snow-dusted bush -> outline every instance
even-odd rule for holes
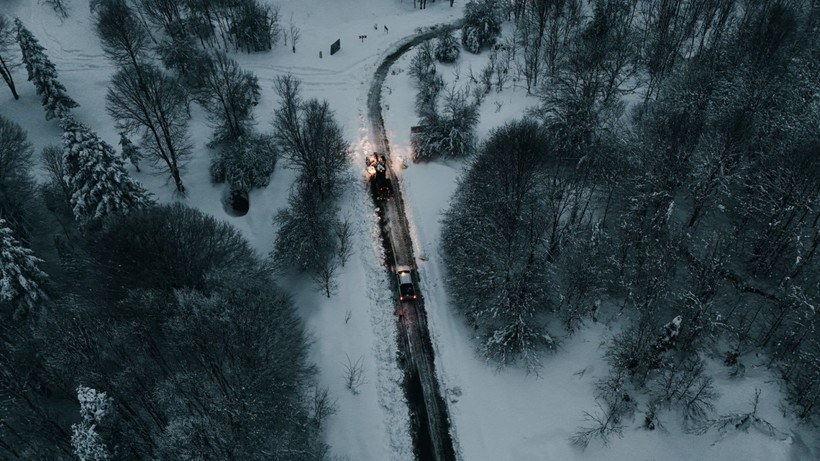
[[[415,78],[416,84],[420,88],[426,85],[436,74],[436,68],[434,58],[434,50],[429,41],[424,41],[419,47],[417,52],[411,59],[408,72],[411,76]]]
[[[650,385],[652,398],[661,407],[677,409],[681,414],[685,423],[691,428],[696,427],[708,419],[710,413],[714,407],[713,402],[719,395],[713,384],[713,378],[706,373],[703,361],[696,355],[691,355],[680,360],[666,362],[658,375]]]
[[[438,98],[445,85],[442,75],[435,74],[424,84],[419,86],[416,95],[414,103],[416,114],[423,118],[429,113],[437,111]]]
[[[212,181],[217,183],[228,182],[246,190],[268,186],[270,177],[276,166],[278,154],[271,135],[262,133],[249,132],[249,133],[225,146],[211,165],[210,170]]]
[[[660,336],[656,340],[653,346],[659,352],[663,352],[672,349],[676,346],[678,337],[680,333],[682,318],[681,316],[677,316],[663,326],[663,330]]]
[[[464,158],[472,155],[475,149],[475,127],[478,122],[478,105],[473,102],[466,90],[458,90],[451,88],[444,97],[442,114],[437,113],[433,107],[423,111],[420,124],[424,127],[422,131],[411,134],[411,140],[414,161],[431,160],[438,158]]]
[[[649,378],[652,371],[656,370],[662,365],[661,356],[663,349],[658,347],[659,337],[654,324],[648,316],[642,316],[640,319],[625,329],[611,340],[605,356],[615,373],[628,375],[637,386],[643,386]]]
[[[473,27],[468,27],[464,26],[466,27],[462,31],[462,44],[466,50],[474,54],[478,54],[481,50],[481,39],[478,30]]]
[[[501,25],[500,16],[498,8],[498,2],[491,0],[480,0],[478,1],[470,0],[465,7],[464,24],[462,30],[462,45],[469,51],[473,53],[478,53],[482,48],[494,44],[496,39],[501,34]]]
[[[597,410],[593,412],[584,412],[584,417],[585,425],[580,428],[570,438],[570,442],[583,450],[586,449],[590,442],[595,439],[599,439],[606,447],[613,436],[622,437],[624,424],[619,404],[612,405],[606,402],[603,403],[596,401]]]
[[[460,51],[458,43],[456,39],[452,33],[447,33],[437,39],[435,47],[435,57],[439,62],[448,63],[454,62],[458,58]]]
[[[718,431],[721,437],[725,437],[730,430],[749,432],[749,429],[754,429],[762,433],[771,437],[782,437],[787,439],[788,435],[781,432],[773,425],[765,419],[758,415],[759,398],[761,394],[761,390],[756,387],[754,396],[750,402],[752,409],[747,412],[739,412],[721,415],[716,418],[706,420],[695,428],[697,433],[704,433],[713,429]]]

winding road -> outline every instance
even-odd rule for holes
[[[396,59],[416,45],[444,33],[460,27],[461,21],[446,25],[442,25],[408,38],[379,64],[368,94],[368,117],[373,135],[373,147],[386,156],[388,163],[388,176],[394,183],[394,195],[392,199],[377,203],[382,239],[385,251],[387,268],[392,272],[397,265],[405,265],[412,268],[419,299],[409,302],[399,302],[395,307],[398,325],[399,343],[399,364],[405,375],[404,387],[411,414],[411,426],[416,458],[422,461],[454,461],[458,458],[451,434],[449,413],[435,373],[434,356],[428,328],[423,295],[418,289],[418,279],[412,242],[404,209],[404,204],[397,178],[392,172],[390,164],[390,149],[381,109],[381,96],[383,83],[389,69]],[[391,276],[396,291],[395,276]]]

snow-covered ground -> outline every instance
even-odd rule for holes
[[[271,86],[275,76],[289,72],[302,81],[303,96],[328,100],[352,145],[354,159],[350,168],[350,186],[341,199],[342,213],[351,217],[357,234],[355,252],[338,276],[339,291],[328,300],[304,279],[285,280],[313,337],[312,357],[319,369],[319,382],[329,388],[339,410],[328,422],[325,436],[334,454],[353,460],[412,460],[407,409],[400,386],[401,374],[396,365],[394,306],[375,233],[375,217],[360,181],[365,155],[371,151],[366,113],[366,94],[377,63],[402,39],[420,27],[453,21],[461,16],[463,0],[450,9],[448,1],[429,2],[427,10],[413,10],[413,0],[280,0],[282,26],[287,27],[291,17],[302,33],[295,52],[281,44],[268,53],[235,55],[240,64],[258,76],[264,97],[255,112],[260,130],[268,130],[277,99]],[[593,410],[592,386],[596,377],[606,373],[599,344],[613,332],[605,325],[594,325],[566,341],[561,352],[545,358],[541,378],[513,369],[499,371],[476,356],[468,329],[448,304],[438,249],[440,212],[447,207],[463,165],[457,162],[414,165],[400,172],[415,243],[419,267],[437,360],[436,367],[454,419],[454,436],[463,460],[675,460],[698,459],[735,460],[794,460],[797,442],[771,439],[755,433],[737,433],[717,442],[717,435],[685,436],[670,423],[668,434],[629,428],[606,449],[593,443],[584,453],[571,446],[567,439],[581,422],[583,410]],[[91,26],[87,0],[71,0],[70,18],[61,22],[51,10],[34,0],[1,0],[0,13],[18,16],[44,45],[70,95],[81,105],[73,113],[113,146],[119,138],[105,109],[105,94],[114,66],[105,58]],[[182,177],[190,194],[184,198],[176,197],[165,176],[130,171],[163,202],[180,201],[236,225],[263,257],[271,250],[274,239],[272,217],[285,204],[294,173],[281,162],[267,188],[250,192],[251,210],[245,217],[230,217],[223,208],[224,185],[211,185],[208,170],[211,155],[205,145],[211,132],[200,109],[193,107],[190,133],[196,149]],[[45,121],[39,100],[21,68],[14,73],[21,99],[15,102],[6,88],[0,89],[0,113],[24,126],[35,149],[59,143],[60,129],[55,121]],[[744,410],[755,386],[764,390],[761,414],[783,431],[790,431],[791,423],[783,419],[777,407],[780,400],[777,386],[762,367],[731,383],[717,371],[723,394],[718,411]],[[417,123],[411,106],[415,89],[405,71],[388,76],[384,97],[386,120],[395,157],[409,158],[409,127]],[[483,137],[493,127],[522,114],[522,109],[532,103],[520,89],[490,94],[484,104],[478,133]],[[343,372],[347,359],[364,361],[365,382],[356,396],[344,387]],[[471,59],[477,73],[487,56],[462,55],[462,79]],[[329,45],[341,38],[341,52],[330,57]],[[451,68],[440,67],[447,80],[455,78]],[[393,69],[406,69],[408,54]]]

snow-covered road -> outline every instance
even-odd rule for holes
[[[396,306],[398,324],[400,363],[405,375],[404,388],[411,411],[411,419],[416,456],[422,460],[448,461],[456,459],[455,445],[450,430],[451,424],[448,409],[442,394],[435,370],[434,355],[428,329],[423,294],[418,300],[402,302]],[[406,39],[379,64],[368,94],[368,116],[372,128],[375,150],[390,159],[389,139],[384,126],[381,97],[383,83],[389,69],[400,56],[415,45],[461,26],[459,21],[451,24],[434,27]],[[393,198],[383,203],[379,214],[384,236],[384,243],[387,257],[386,264],[392,271],[398,264],[416,269],[414,253],[398,177],[390,172],[389,176],[395,182]],[[388,170],[392,171],[392,165],[388,159]],[[418,286],[418,275],[416,271],[414,277]]]

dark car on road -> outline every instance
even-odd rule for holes
[[[399,286],[400,301],[409,301],[417,299],[416,291],[412,280],[411,269],[407,266],[397,266],[396,270]]]

